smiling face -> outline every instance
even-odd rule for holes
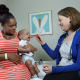
[[[59,22],[59,26],[60,25],[62,30],[66,32],[70,30],[70,17],[66,17],[61,15],[58,15]]]
[[[17,26],[16,19],[15,18],[11,18],[6,24],[2,25],[4,33],[10,35],[11,35],[15,34]]]

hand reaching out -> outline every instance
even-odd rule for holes
[[[44,43],[40,35],[38,34],[35,35],[35,36],[38,41],[40,44],[44,44]]]

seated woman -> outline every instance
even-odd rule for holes
[[[19,39],[18,39],[16,31],[17,25],[15,17],[9,12],[9,10],[5,5],[1,4],[0,7],[0,21],[2,28],[2,30],[0,30],[0,80],[30,80],[31,75],[27,67],[22,63],[21,58],[17,53],[18,53],[18,47]]]

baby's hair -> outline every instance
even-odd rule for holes
[[[18,36],[22,35],[24,32],[24,31],[29,32],[27,29],[23,29],[18,32]]]

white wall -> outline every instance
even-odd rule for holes
[[[0,4],[6,4],[7,2],[7,0],[0,0]]]
[[[57,43],[57,41],[60,35],[63,33],[60,28],[58,24],[58,20],[57,13],[60,9],[68,6],[72,6],[78,9],[79,11],[80,9],[80,0],[7,0],[7,5],[10,9],[11,11],[15,16],[17,20],[19,28],[18,26],[17,30],[23,29],[21,28],[25,28],[29,29],[30,28],[29,25],[29,13],[36,12],[51,10],[52,10],[52,20],[53,34],[51,35],[45,35],[43,36],[45,41],[50,45],[50,48],[51,46],[53,50],[54,49]],[[38,47],[38,51],[35,53],[35,59],[38,60],[41,58],[43,58],[43,60],[51,60],[51,59],[43,50],[35,39],[34,37],[32,40],[33,45],[37,46]]]

